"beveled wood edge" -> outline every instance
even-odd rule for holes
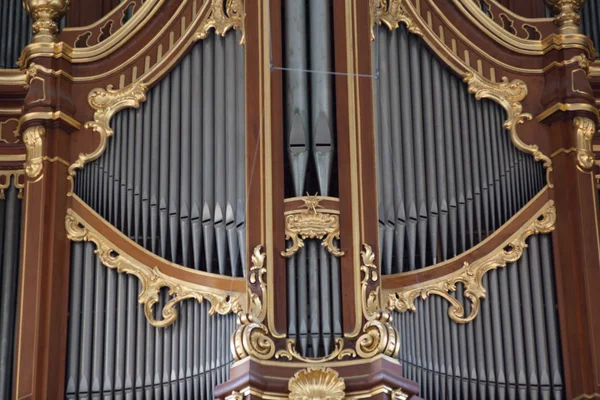
[[[498,229],[480,243],[465,252],[446,261],[417,270],[382,276],[382,288],[386,293],[405,288],[409,286],[424,284],[442,278],[460,270],[466,262],[470,264],[496,251],[499,246],[506,241],[525,224],[539,213],[540,209],[551,199],[550,189],[546,186],[519,211]]]
[[[246,279],[241,277],[240,278],[230,277],[208,272],[194,270],[168,261],[161,257],[143,248],[114,227],[88,206],[85,202],[75,195],[72,195],[69,207],[85,220],[86,224],[94,229],[104,236],[108,241],[118,246],[122,253],[145,265],[158,268],[163,273],[171,277],[194,284],[231,293],[246,294]]]

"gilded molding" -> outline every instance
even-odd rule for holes
[[[595,156],[592,147],[592,139],[596,129],[596,125],[594,121],[586,117],[576,116],[573,121],[573,125],[576,130],[575,135],[576,133],[577,158],[578,164],[583,170],[589,170],[594,166]]]
[[[37,124],[36,126],[32,126],[26,129],[22,135],[24,144],[25,144],[27,153],[25,164],[24,163],[26,175],[30,178],[36,178],[41,173],[43,166],[43,138],[45,135],[45,127]]]
[[[261,244],[254,248],[251,259],[252,265],[250,269],[250,275],[249,279],[252,284],[258,283],[260,290],[260,295],[250,291],[250,299],[247,310],[243,310],[239,302],[233,311],[238,314],[238,327],[232,336],[230,345],[233,356],[235,360],[240,360],[250,356],[263,360],[271,359],[275,353],[275,344],[273,340],[269,335],[269,330],[263,323],[266,313],[266,308],[263,306],[266,299],[266,284],[264,280],[267,270],[264,264],[266,255]]]
[[[211,29],[214,29],[217,34],[224,36],[231,29],[240,30],[242,33],[240,43],[241,44],[245,43],[244,25],[245,13],[244,0],[211,0],[210,13],[209,17],[202,23],[196,35],[196,39],[203,39],[207,37]],[[226,1],[225,7],[223,6]]]
[[[338,372],[330,368],[323,367],[313,368],[310,367],[299,371],[288,381],[289,399],[292,400],[321,399],[341,400],[345,398],[345,386],[344,379],[339,376]]]
[[[467,72],[464,79],[468,86],[469,93],[474,94],[477,99],[488,98],[500,104],[507,111],[507,118],[503,125],[505,129],[509,131],[512,143],[521,151],[532,154],[536,161],[542,161],[546,172],[548,186],[552,189],[553,185],[550,180],[550,173],[552,170],[552,161],[548,156],[542,153],[537,145],[533,144],[527,144],[521,140],[517,132],[517,126],[532,119],[532,115],[528,113],[523,113],[521,101],[525,98],[528,92],[526,84],[522,81],[517,79],[510,81],[505,77],[502,78],[502,82],[493,82],[473,72]]]
[[[356,351],[359,357],[364,358],[371,358],[379,354],[383,354],[395,358],[399,351],[400,344],[398,331],[391,325],[392,319],[391,313],[381,308],[380,291],[380,282],[378,268],[374,263],[375,255],[370,246],[363,243],[364,251],[361,251],[362,264],[359,270],[364,274],[361,283],[361,296],[363,315],[366,321],[362,329],[362,333],[359,337],[356,343]],[[376,289],[371,289],[374,284]]]
[[[403,312],[416,310],[415,301],[418,296],[426,300],[430,295],[437,295],[447,300],[450,304],[448,315],[456,323],[466,323],[471,321],[478,315],[481,299],[486,297],[486,291],[483,285],[483,277],[487,272],[501,267],[505,267],[507,263],[519,260],[527,246],[526,239],[533,234],[548,233],[555,229],[556,211],[552,200],[545,204],[538,214],[527,222],[506,241],[491,253],[470,264],[465,262],[461,269],[446,276],[419,284],[406,287],[388,294],[387,299],[387,310]],[[464,285],[464,295],[471,303],[471,313],[465,317],[465,310],[462,304],[449,293],[456,291],[458,282]]]
[[[122,89],[116,90],[110,85],[105,89],[97,88],[92,90],[88,96],[88,101],[90,105],[95,111],[94,116],[94,120],[86,123],[85,128],[90,128],[100,136],[100,141],[98,146],[92,153],[80,153],[78,159],[68,168],[69,178],[73,186],[73,178],[76,173],[76,169],[80,169],[86,164],[98,158],[104,151],[107,145],[108,138],[113,135],[114,131],[110,126],[110,120],[114,114],[123,109],[129,107],[133,107],[138,108],[141,102],[145,101],[146,97],[147,88],[145,84],[138,81]]]
[[[376,38],[374,29],[376,24],[380,25],[383,23],[391,30],[399,28],[401,23],[405,24],[409,32],[422,36],[421,30],[413,20],[410,14],[406,12],[403,2],[408,0],[370,0],[371,37],[372,41]]]
[[[31,42],[38,43],[42,42],[46,43],[53,42],[58,31],[57,23],[67,11],[70,5],[70,0],[22,0],[23,7],[32,18],[34,22],[32,26],[34,34]]]
[[[18,200],[23,198],[23,191],[25,184],[25,179],[22,179],[22,183],[19,183],[19,178],[25,175],[25,170],[0,170],[0,177],[4,177],[4,179],[0,179],[0,200],[5,200],[5,190],[9,188],[11,184],[11,177],[13,177],[13,184],[19,191],[17,196]]]
[[[344,348],[344,340],[341,338],[337,338],[335,342],[335,349],[327,356],[319,358],[311,358],[303,357],[296,349],[296,341],[293,339],[287,339],[286,344],[286,349],[277,351],[275,355],[276,360],[284,357],[291,361],[295,359],[307,363],[321,363],[334,360],[342,360],[347,357],[354,358],[358,355],[354,349]]]
[[[186,282],[169,276],[163,273],[156,267],[152,268],[139,262],[126,254],[122,254],[117,247],[92,227],[86,225],[85,221],[76,213],[72,209],[68,209],[65,223],[68,239],[78,242],[92,242],[97,246],[95,251],[103,265],[119,272],[135,275],[140,281],[142,289],[138,297],[138,302],[144,305],[144,312],[147,319],[153,326],[161,328],[171,325],[179,316],[175,306],[182,301],[188,299],[194,299],[201,303],[207,299],[211,305],[209,315],[217,313],[223,315],[233,312],[241,307],[240,298],[224,291]],[[162,287],[168,287],[171,298],[162,309],[162,320],[156,320],[153,315],[154,307],[159,300],[159,293]]]
[[[322,246],[335,256],[340,257],[345,254],[334,243],[334,239],[339,239],[340,235],[339,219],[339,215],[334,212],[327,212],[318,210],[321,197],[316,195],[300,198],[305,202],[306,209],[299,212],[295,210],[291,211],[285,213],[285,238],[292,241],[292,246],[281,252],[281,255],[288,258],[294,255],[298,250],[304,246],[304,239],[322,239]]]

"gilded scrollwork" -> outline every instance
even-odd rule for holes
[[[382,309],[380,298],[379,271],[377,267],[374,263],[375,255],[371,247],[367,244],[363,244],[364,249],[361,253],[362,263],[360,269],[363,274],[361,282],[361,291],[363,314],[366,320],[366,322],[356,343],[356,351],[359,357],[364,358],[371,358],[379,354],[383,354],[392,357],[396,357],[398,353],[400,344],[398,331],[391,324],[392,320],[392,316],[389,311]]]
[[[295,360],[301,361],[307,363],[321,363],[334,360],[342,360],[348,358],[355,358],[358,354],[352,349],[348,348],[344,348],[344,339],[338,337],[335,342],[335,348],[330,354],[324,357],[316,358],[311,358],[303,357],[296,349],[296,341],[292,339],[287,339],[286,344],[286,349],[283,349],[276,352],[275,357],[277,359],[285,358],[290,361]]]
[[[68,238],[73,241],[80,241],[93,242],[96,246],[95,252],[104,266],[115,269],[120,273],[132,274],[140,280],[142,289],[138,297],[139,303],[144,305],[145,316],[152,325],[158,327],[165,327],[171,325],[179,315],[175,307],[180,302],[187,299],[194,299],[200,302],[207,300],[211,305],[209,312],[210,316],[216,313],[224,315],[241,308],[239,296],[233,296],[224,291],[186,282],[169,276],[160,271],[157,267],[153,268],[143,264],[125,254],[119,253],[118,248],[92,227],[86,225],[85,221],[76,213],[68,208],[65,223]],[[170,299],[162,309],[162,319],[157,321],[154,317],[154,306],[159,300],[159,293],[162,287],[168,287]]]
[[[345,398],[345,386],[344,379],[339,376],[338,372],[330,368],[324,367],[320,367],[314,368],[310,367],[299,371],[292,377],[288,383],[289,396],[289,400],[322,399],[340,400]]]
[[[526,239],[533,234],[546,233],[554,230],[556,218],[556,211],[552,201],[548,201],[536,217],[526,223],[505,242],[490,254],[470,264],[465,262],[463,267],[452,274],[421,284],[406,287],[389,294],[387,300],[387,310],[403,312],[408,310],[415,311],[415,300],[419,297],[426,299],[431,295],[437,295],[442,297],[450,303],[448,314],[455,323],[466,323],[471,321],[478,315],[481,299],[486,298],[486,291],[483,285],[483,277],[487,272],[501,267],[505,267],[507,263],[517,261],[522,255],[527,246]],[[451,293],[456,291],[458,282],[464,285],[464,295],[471,303],[470,314],[466,316],[464,307]]]
[[[209,17],[203,22],[198,31],[197,35],[197,39],[203,39],[207,37],[211,29],[214,29],[217,34],[224,36],[231,29],[241,30],[242,34],[240,44],[244,44],[244,23],[245,15],[244,0],[211,0],[210,13]]]
[[[304,239],[322,239],[322,246],[335,256],[340,257],[345,254],[334,244],[334,239],[339,239],[340,235],[339,219],[339,215],[319,210],[320,196],[307,196],[302,198],[305,204],[306,209],[299,212],[286,212],[285,219],[285,238],[292,241],[292,245],[280,254],[285,257],[292,257],[298,250],[304,246]]]
[[[592,139],[596,129],[596,125],[592,119],[586,117],[576,116],[573,121],[573,125],[576,131],[577,158],[579,167],[585,170],[589,170],[594,166],[595,158],[592,148]]]
[[[114,132],[110,125],[110,121],[113,115],[124,108],[131,107],[138,108],[141,102],[145,101],[147,89],[146,85],[139,80],[124,88],[115,90],[110,84],[106,89],[99,88],[93,89],[88,96],[88,101],[90,105],[95,111],[94,116],[94,120],[86,123],[85,128],[90,128],[99,135],[100,140],[97,148],[92,153],[80,153],[77,160],[69,167],[68,171],[69,175],[68,179],[72,182],[77,170],[83,168],[84,165],[98,158],[104,151],[107,145],[108,139]]]
[[[380,25],[383,23],[391,30],[399,28],[401,23],[405,24],[409,32],[419,35],[423,35],[420,29],[407,12],[403,3],[409,0],[370,0],[371,35],[372,41],[376,38],[374,30],[376,24]]]
[[[22,199],[23,197],[23,191],[25,183],[24,180],[25,170],[0,170],[0,200],[5,200],[5,190],[9,188],[12,182],[15,188],[19,190],[17,198]]]
[[[560,27],[560,33],[579,33],[580,14],[581,7],[585,0],[546,0],[546,3],[553,8],[555,15],[554,23]]]
[[[488,98],[503,106],[507,113],[507,118],[503,125],[505,129],[509,131],[512,143],[521,151],[532,154],[536,161],[541,161],[546,170],[548,186],[553,187],[549,177],[552,170],[552,162],[550,158],[541,151],[537,145],[533,144],[526,144],[519,136],[517,132],[517,126],[532,119],[532,115],[528,113],[524,113],[521,102],[526,96],[528,92],[526,83],[517,79],[510,81],[505,77],[499,82],[493,82],[473,72],[469,72],[465,74],[464,80],[468,85],[468,89],[470,93],[474,94],[477,99]]]
[[[28,177],[33,179],[39,176],[43,167],[43,138],[45,135],[45,130],[44,126],[36,125],[27,128],[22,135],[24,143],[26,147],[27,153],[25,164],[25,171]]]

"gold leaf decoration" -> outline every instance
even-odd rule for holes
[[[486,273],[499,267],[504,267],[509,262],[516,262],[522,255],[524,250],[527,246],[526,241],[528,237],[534,234],[547,233],[554,230],[556,218],[556,211],[552,201],[548,201],[538,215],[524,225],[492,253],[470,264],[465,262],[464,266],[459,270],[448,275],[422,284],[412,285],[389,294],[387,301],[387,308],[391,311],[404,312],[408,310],[415,311],[415,299],[420,296],[425,299],[432,295],[437,295],[447,300],[450,304],[448,315],[455,323],[466,323],[471,321],[477,316],[480,306],[480,300],[486,297],[486,291],[482,284],[483,277]],[[462,283],[464,287],[464,295],[471,303],[471,312],[466,317],[463,305],[449,293],[455,292],[457,283]]]
[[[403,3],[410,0],[370,0],[371,35],[372,41],[376,38],[374,30],[375,25],[381,25],[383,22],[391,31],[399,28],[401,23],[405,24],[409,32],[422,36],[422,32],[412,19],[412,17],[407,13]]]
[[[314,368],[310,367],[299,371],[291,378],[288,384],[289,396],[289,400],[306,400],[317,399],[340,400],[345,398],[345,384],[343,378],[340,378],[338,373],[333,369],[324,367]]]
[[[139,262],[126,254],[120,253],[118,248],[92,227],[86,225],[85,221],[76,213],[72,209],[68,209],[65,222],[68,239],[78,242],[82,241],[95,243],[96,247],[95,252],[102,264],[121,273],[131,274],[137,277],[142,285],[142,289],[138,297],[138,302],[144,305],[144,312],[147,319],[154,327],[165,327],[171,325],[179,315],[175,306],[182,301],[188,299],[194,299],[200,302],[207,300],[211,304],[209,315],[217,313],[224,315],[240,308],[240,298],[223,291],[183,281],[169,276],[163,273],[156,267],[152,268]],[[162,287],[168,287],[171,298],[162,309],[162,320],[156,320],[153,315],[153,307],[159,300],[159,293]]]
[[[322,239],[322,246],[335,256],[340,257],[346,254],[334,244],[334,239],[339,239],[340,235],[339,219],[339,215],[332,213],[322,212],[318,210],[321,197],[316,196],[308,196],[301,198],[305,203],[306,210],[299,212],[294,211],[290,212],[286,212],[285,221],[285,238],[292,241],[292,245],[280,254],[285,257],[292,257],[298,250],[304,246],[304,239]]]
[[[532,154],[536,161],[542,161],[543,165],[546,169],[548,186],[552,188],[553,186],[550,181],[550,173],[552,170],[552,162],[550,158],[542,153],[537,145],[524,143],[518,135],[517,130],[517,126],[532,119],[532,115],[528,113],[523,113],[521,101],[525,98],[528,92],[526,84],[522,81],[517,79],[510,81],[505,77],[502,78],[502,82],[493,82],[473,72],[467,72],[464,79],[468,86],[469,93],[475,94],[476,99],[488,98],[503,106],[507,113],[507,118],[503,125],[505,129],[509,131],[512,143],[521,151]]]
[[[357,355],[355,351],[344,347],[344,339],[336,337],[334,350],[328,356],[317,358],[311,358],[303,357],[296,349],[296,342],[293,338],[286,341],[286,349],[277,351],[275,355],[275,359],[286,358],[290,361],[295,359],[307,363],[321,363],[337,359],[338,360],[342,360],[345,358],[355,358]]]
[[[214,29],[217,34],[224,36],[231,29],[239,30],[242,32],[240,44],[244,44],[245,41],[244,26],[245,13],[244,0],[226,0],[226,4],[224,8],[224,4],[225,0],[211,0],[210,13],[209,17],[203,22],[197,34],[197,39],[203,39],[207,37],[211,29]]]
[[[45,135],[45,128],[40,125],[28,127],[23,134],[23,141],[26,147],[27,154],[25,164],[24,163],[26,175],[30,178],[36,178],[41,173],[43,166],[43,138]]]
[[[592,148],[592,139],[596,129],[596,125],[592,119],[585,117],[578,116],[573,119],[573,124],[576,130],[577,161],[580,167],[585,170],[589,170],[594,166],[595,158]]]

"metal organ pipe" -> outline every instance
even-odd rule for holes
[[[115,133],[102,156],[85,167],[76,177],[75,193],[118,229],[145,248],[171,261],[193,269],[235,276],[243,275],[241,252],[245,246],[245,211],[244,48],[238,45],[239,34],[231,33],[223,37],[212,35],[197,44],[165,78],[149,91],[146,102],[138,109],[129,109],[116,114],[111,123]],[[93,252],[94,244],[73,242],[71,255],[72,275],[71,282],[66,397],[75,399],[95,397],[108,398],[186,398],[195,392],[201,398],[213,398],[213,388],[228,378],[230,362],[229,338],[235,328],[235,316],[207,316],[209,305],[184,301],[180,306],[180,316],[171,327],[155,328],[148,323],[137,301],[137,295],[141,289],[136,277],[120,274],[102,265]],[[165,289],[161,294],[158,310],[169,300]]]
[[[18,68],[16,63],[23,48],[30,43],[32,34],[31,27],[31,21],[20,0],[4,0],[0,9],[0,68]]]
[[[545,183],[544,170],[531,156],[517,150],[503,126],[505,112],[500,106],[488,100],[476,101],[458,77],[452,75],[418,39],[403,28],[391,32],[386,28],[379,28],[374,60],[379,66],[379,79],[375,80],[377,146],[381,234],[381,265],[383,274],[398,273],[435,264],[466,251],[490,235],[517,212],[542,189]],[[417,312],[396,314],[394,322],[399,330],[402,342],[399,357],[409,378],[417,381],[421,387],[420,396],[429,399],[474,399],[563,398],[560,344],[554,289],[551,240],[550,235],[530,236],[523,258],[483,277],[488,297],[482,301],[480,313],[473,322],[463,325],[452,322],[447,315],[448,302],[435,295],[417,305]],[[459,283],[455,296],[469,313],[470,305]]]

